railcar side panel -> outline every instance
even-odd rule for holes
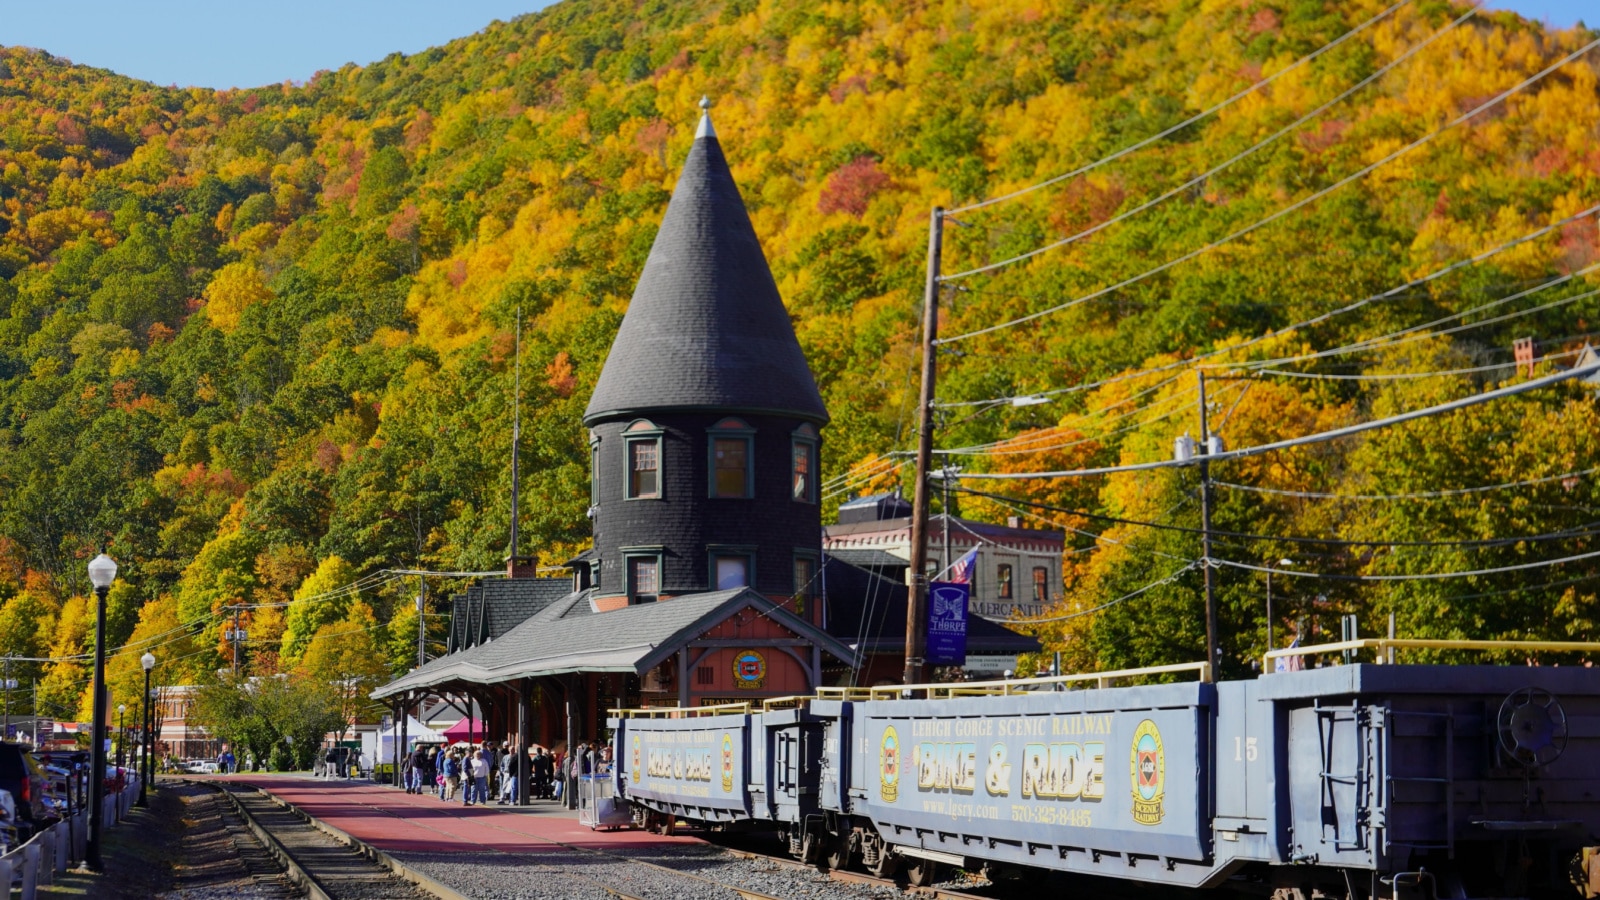
[[[1211,736],[1216,689],[1210,684],[1175,684],[1092,690],[930,700],[867,701],[854,704],[854,809],[872,820],[884,840],[903,849],[1066,870],[1106,873],[1105,864],[1115,858],[1117,876],[1190,884],[1210,870]]]
[[[713,823],[749,819],[753,813],[747,776],[751,744],[752,715],[739,714],[687,719],[630,718],[612,721],[616,732],[617,779],[621,795],[657,811]]]

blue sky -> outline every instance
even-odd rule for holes
[[[248,87],[305,79],[320,69],[336,69],[347,62],[370,63],[394,51],[413,53],[477,31],[495,19],[505,20],[547,5],[548,0],[203,0],[0,0],[0,44],[38,47],[71,60],[159,83],[216,87]],[[1560,28],[1570,26],[1583,14],[1600,26],[1596,0],[1489,0],[1489,6],[1512,9]]]

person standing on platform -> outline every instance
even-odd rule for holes
[[[480,749],[472,753],[469,759],[469,780],[464,805],[468,806],[473,805],[475,799],[479,805],[487,805],[489,797],[488,779],[490,770],[487,757],[493,752]]]

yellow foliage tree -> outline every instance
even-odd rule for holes
[[[252,262],[234,262],[219,269],[204,291],[207,314],[212,325],[224,332],[232,332],[238,325],[243,312],[251,306],[271,300],[273,295],[261,273]]]

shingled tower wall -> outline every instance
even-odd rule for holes
[[[794,593],[796,558],[817,558],[820,542],[820,516],[816,484],[820,463],[820,431],[829,419],[708,116],[702,121],[658,234],[585,415],[592,448],[595,601],[604,608],[718,588],[716,557],[749,558],[751,587],[774,599]],[[723,448],[749,446],[748,497],[715,496],[717,439]],[[630,574],[638,559],[659,558],[655,593],[632,590]],[[794,498],[796,444],[814,448],[809,462],[811,485],[804,498]],[[642,492],[629,467],[647,464],[651,446],[656,447],[655,496],[629,497]]]

